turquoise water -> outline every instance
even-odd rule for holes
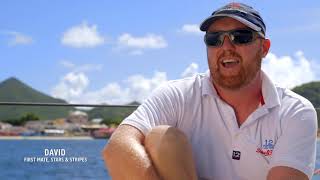
[[[106,140],[0,140],[0,180],[62,180],[66,179],[71,180],[111,180],[104,166],[104,163],[101,156],[101,151],[106,143]],[[320,144],[318,141],[318,146],[316,167],[320,169]],[[56,149],[56,154],[60,148],[60,156],[50,156],[50,154],[46,155],[51,149]],[[320,176],[314,176],[312,180],[320,180]],[[67,163],[64,159],[62,163],[62,158],[67,158],[68,162]],[[34,157],[36,162],[31,162]],[[52,150],[51,153],[55,153]]]

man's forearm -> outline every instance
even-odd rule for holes
[[[267,178],[267,180],[308,180],[308,179],[307,175],[298,170],[289,167],[283,166],[276,166],[278,167],[273,167],[269,172]]]
[[[128,129],[128,128],[119,126],[119,128],[113,135],[103,152],[103,156],[105,161],[106,166],[111,177],[116,180],[119,179],[140,179],[138,180],[145,179],[154,179],[155,180],[160,179],[158,176],[156,171],[144,147],[140,142],[145,138],[139,134],[136,136],[130,137],[124,136],[123,132],[128,133]],[[131,134],[137,134],[134,129]],[[130,127],[129,131],[132,130]]]

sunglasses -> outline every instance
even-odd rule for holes
[[[205,34],[204,39],[206,45],[212,47],[218,47],[222,46],[224,39],[225,35],[227,35],[233,44],[238,45],[246,45],[251,43],[258,38],[264,38],[256,32],[252,30],[248,29],[236,29],[234,30],[226,31],[208,32]]]

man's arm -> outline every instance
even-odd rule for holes
[[[276,180],[280,179],[289,180],[289,179],[298,180],[311,179],[314,171],[316,156],[317,132],[317,123],[316,112],[312,106],[312,105],[305,102],[304,104],[298,103],[291,107],[291,110],[284,115],[282,124],[283,130],[281,135],[275,144],[270,163],[271,168],[268,173],[267,179],[270,180],[276,179]]]
[[[278,166],[271,168],[271,169],[268,174],[267,179],[268,180],[308,180],[308,176],[302,172],[293,168],[288,167],[284,166]]]
[[[137,129],[129,125],[120,125],[117,129],[113,134],[103,151],[103,155],[105,162],[105,164],[111,177],[116,180],[137,179],[141,180],[145,179],[147,180],[160,179],[144,147],[143,143],[145,138],[143,134]]]

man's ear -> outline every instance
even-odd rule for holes
[[[262,47],[263,45],[262,49],[263,47],[263,57],[265,57],[268,53],[271,45],[271,41],[268,39],[264,39],[263,42]]]

